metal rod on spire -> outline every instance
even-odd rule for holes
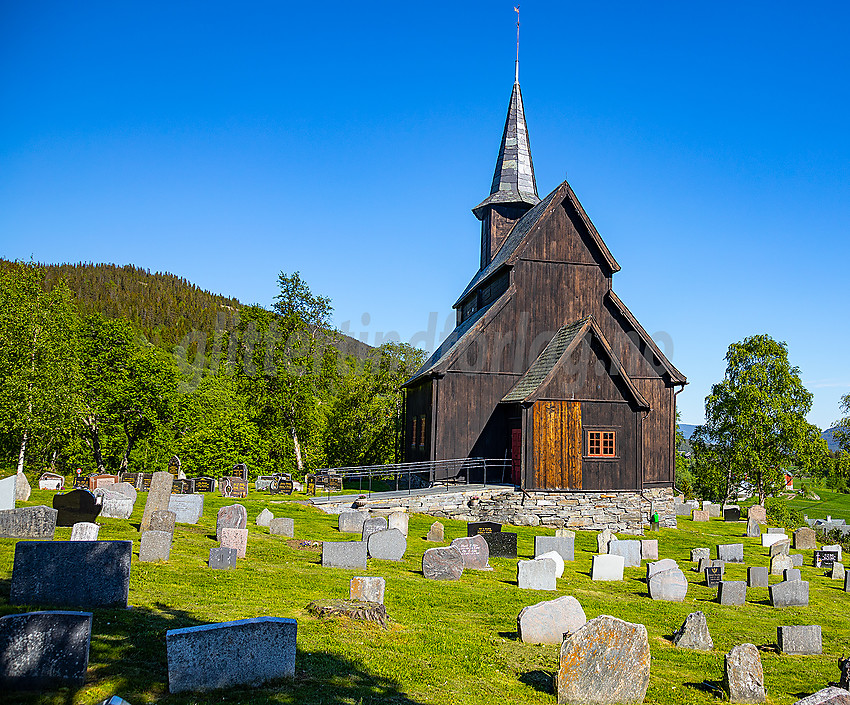
[[[516,25],[517,29],[516,48],[515,77],[515,82],[519,84],[519,44],[520,22],[520,5],[518,5],[513,8],[517,14],[517,21]]]

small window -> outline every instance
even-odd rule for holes
[[[615,431],[588,431],[588,456],[595,457],[615,457],[616,453],[615,440]]]

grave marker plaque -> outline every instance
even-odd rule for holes
[[[153,473],[141,473],[141,487],[142,491],[149,491],[153,480]]]
[[[487,534],[491,534],[501,532],[502,528],[502,524],[494,522],[472,522],[467,524],[467,537],[472,537],[478,535],[486,536]]]
[[[834,562],[838,561],[839,559],[838,551],[834,551],[814,550],[814,567],[822,567],[831,568]]]
[[[232,476],[223,478],[220,482],[221,497],[232,498],[243,498],[247,497],[248,493],[247,481],[241,478]]]
[[[179,458],[175,455],[170,458],[168,462],[168,472],[173,475],[176,480],[179,476],[181,466],[181,462]]]
[[[316,479],[315,475],[309,474],[306,476],[307,490],[307,494],[315,496],[316,494]]]
[[[201,476],[193,479],[194,489],[195,493],[209,493],[214,492],[216,484],[214,478],[207,476]]]
[[[708,587],[717,587],[722,582],[723,574],[723,568],[720,566],[711,566],[704,569],[705,580]]]
[[[276,485],[276,491],[279,493],[284,493],[288,495],[292,494],[294,490],[294,486],[293,482],[291,478],[278,478]]]

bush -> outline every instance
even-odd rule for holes
[[[802,513],[798,510],[789,507],[787,502],[784,498],[778,497],[770,497],[765,500],[767,519],[770,525],[779,527],[781,526],[793,531],[802,526],[806,526]]]

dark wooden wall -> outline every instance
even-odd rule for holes
[[[412,462],[430,459],[431,455],[432,407],[432,382],[429,378],[406,391],[405,426],[403,436],[403,457],[405,462]],[[418,419],[423,416],[426,420],[425,433],[425,448],[420,448],[419,438],[413,439],[412,435],[415,418],[418,437],[420,433]]]
[[[640,467],[640,413],[635,411],[627,403],[601,402],[582,402],[583,452],[583,489],[587,491],[599,491],[611,489],[622,490],[637,490],[641,488]],[[616,459],[587,458],[587,434],[588,430],[612,430],[616,432]]]

